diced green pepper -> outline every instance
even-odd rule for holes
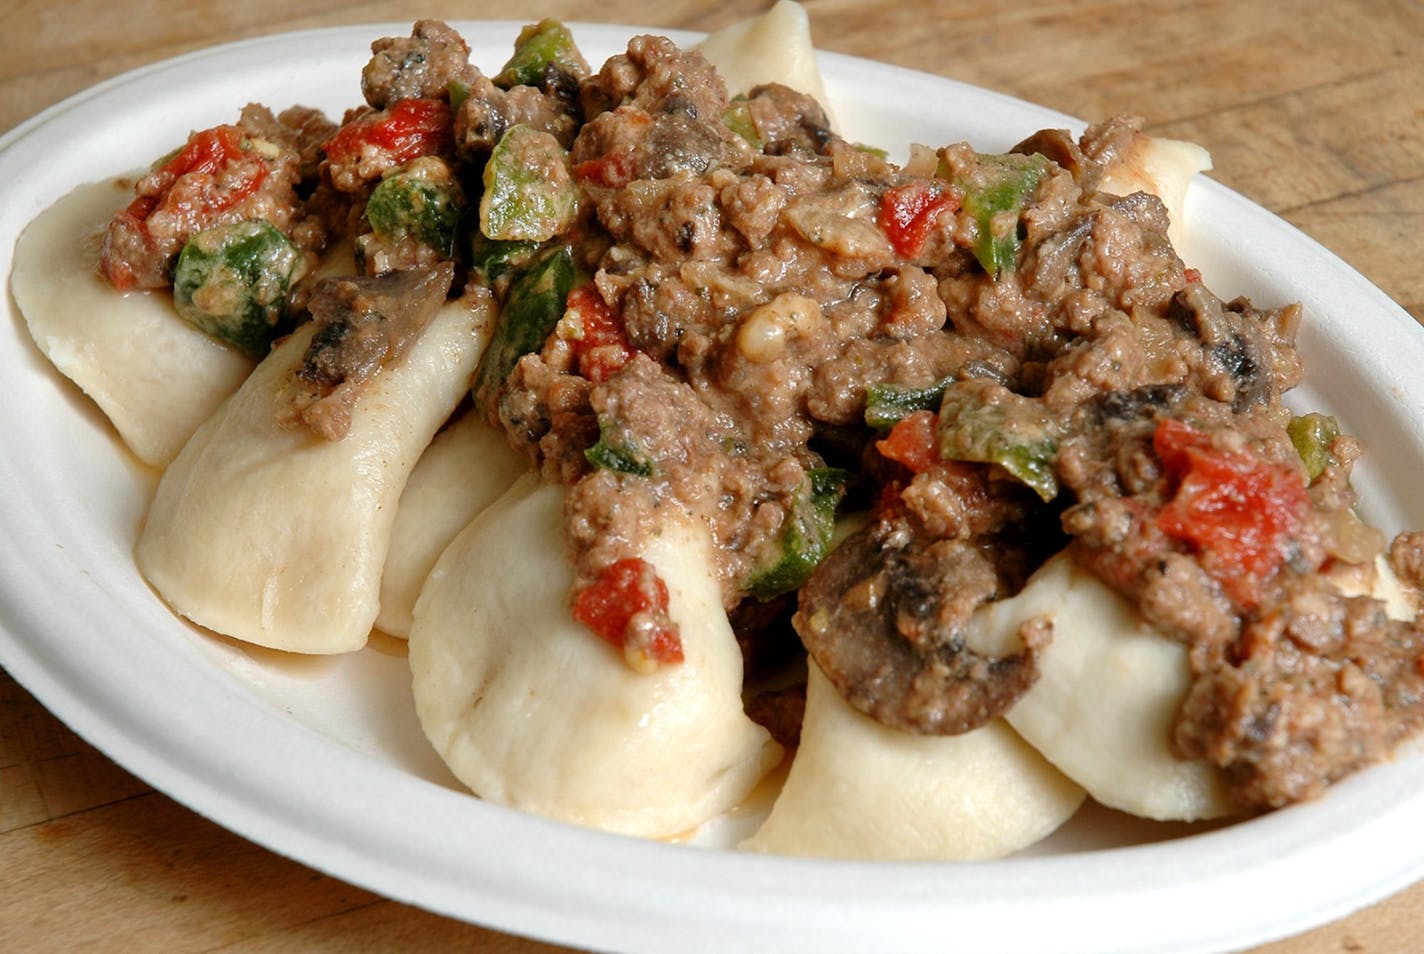
[[[458,114],[470,95],[471,89],[468,83],[458,80],[452,79],[447,84],[446,90],[450,108],[452,114]]]
[[[470,238],[470,267],[488,283],[493,283],[528,260],[541,247],[539,243],[527,241],[501,241],[488,238],[475,229]]]
[[[1308,480],[1313,481],[1335,460],[1330,449],[1332,443],[1340,434],[1338,422],[1333,416],[1317,413],[1311,413],[1293,418],[1287,425],[1287,433],[1306,468]]]
[[[480,202],[480,229],[487,238],[504,241],[546,241],[566,231],[575,221],[578,211],[578,190],[570,170],[567,153],[553,135],[519,123],[507,130],[494,147],[483,173],[484,193]]]
[[[961,208],[971,216],[978,234],[971,249],[986,272],[996,280],[1004,271],[1015,268],[1020,241],[1018,231],[1021,215],[1048,167],[1048,161],[1042,154],[982,154],[975,169],[970,173],[958,175],[942,167],[938,174],[953,181],[965,193]]]
[[[723,112],[723,121],[731,131],[746,141],[755,151],[761,151],[765,144],[759,133],[750,110],[749,102],[743,97],[739,97],[731,102]]]
[[[544,251],[513,279],[501,309],[500,317],[479,366],[472,389],[476,407],[488,416],[493,410],[503,383],[521,357],[538,350],[562,317],[569,292],[574,285],[575,273],[571,248],[560,244]]]
[[[174,301],[178,314],[205,333],[258,358],[267,355],[272,341],[291,330],[293,325],[288,305],[288,290],[306,271],[306,257],[285,235],[266,220],[247,220],[208,228],[189,239],[179,256],[174,275]]]
[[[932,410],[938,408],[947,387],[953,379],[949,378],[925,388],[908,388],[882,383],[872,384],[867,387],[867,397],[864,418],[866,424],[878,430],[888,430],[910,413],[920,410]]]
[[[510,59],[492,79],[494,85],[507,89],[518,85],[543,87],[551,71],[561,72],[576,80],[581,79],[588,74],[588,67],[567,27],[559,21],[547,19],[524,27],[516,40],[514,51]]]
[[[814,468],[806,476],[784,521],[774,555],[755,572],[746,586],[746,593],[760,600],[767,600],[799,588],[810,576],[829,551],[835,527],[835,513],[849,480],[849,472],[836,468]]]
[[[374,231],[381,239],[394,243],[411,237],[447,258],[454,258],[460,219],[465,206],[464,194],[447,163],[438,157],[429,156],[419,158],[383,178],[374,188],[366,205],[365,216]]]
[[[651,477],[655,475],[656,469],[654,461],[630,439],[625,430],[614,422],[600,418],[599,423],[600,438],[597,443],[585,451],[585,456],[589,463],[595,467],[634,476]]]
[[[995,464],[1032,489],[1045,501],[1053,500],[1058,491],[1054,470],[1057,454],[1057,445],[1053,423],[1037,400],[1019,395],[988,379],[970,379],[952,383],[946,390],[939,410],[938,425],[939,454],[942,458]]]

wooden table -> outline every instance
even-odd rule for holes
[[[817,45],[951,76],[1091,119],[1128,111],[1149,117],[1149,132],[1203,143],[1215,155],[1214,177],[1288,219],[1341,256],[1424,321],[1424,272],[1417,230],[1424,224],[1424,8],[1411,0],[1237,2],[1233,0],[985,3],[966,0],[808,0]],[[144,785],[76,737],[8,676],[0,674],[0,951],[67,951],[86,945],[107,950],[474,950],[523,954],[562,950],[433,916],[324,876],[228,833]],[[234,5],[202,0],[67,0],[9,0],[0,16],[0,132],[98,80],[147,62],[226,40],[315,26],[447,16],[452,19],[549,16],[703,30],[714,29],[762,9],[760,0],[663,0],[653,9],[630,0],[555,0],[512,10],[481,2],[462,4],[256,0]],[[1411,929],[1424,915],[1423,884],[1342,921],[1260,950],[1274,954],[1353,952],[1384,954],[1414,949]]]

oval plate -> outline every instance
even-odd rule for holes
[[[638,841],[535,818],[481,802],[461,790],[425,744],[414,714],[403,648],[383,641],[342,658],[292,659],[198,632],[171,615],[137,574],[130,551],[156,476],[133,462],[96,409],[39,355],[7,295],[0,358],[8,411],[0,421],[0,509],[9,551],[0,565],[0,662],[43,703],[98,748],[160,790],[249,839],[350,882],[442,914],[566,944],[627,952],[920,952],[953,941],[959,950],[1150,954],[1239,948],[1344,916],[1424,875],[1424,841],[1400,835],[1424,824],[1424,757],[1407,757],[1351,777],[1320,800],[1216,830],[1147,824],[1091,807],[1024,857],[978,864],[842,863],[745,855],[707,845],[733,838],[737,826],[712,827],[692,846]],[[1345,264],[1286,223],[1209,180],[1197,179],[1188,195],[1186,259],[1224,299],[1245,293],[1264,305],[1302,301],[1307,319],[1299,341],[1310,371],[1294,402],[1337,414],[1371,452],[1356,474],[1368,519],[1390,530],[1424,524],[1424,496],[1412,492],[1424,464],[1424,334],[1406,313]],[[249,100],[281,108],[298,101],[337,115],[360,100],[359,76],[373,38],[409,33],[409,24],[375,24],[276,36],[207,50],[128,73],[53,107],[0,139],[0,274],[9,275],[14,239],[33,217],[76,184],[139,168],[194,129],[232,120]],[[845,135],[902,155],[911,141],[939,145],[964,138],[985,151],[1003,150],[1040,126],[1082,127],[1069,117],[949,80],[838,55],[820,55],[827,88]],[[505,60],[520,23],[458,23],[478,65],[490,70]],[[622,50],[634,27],[574,25],[590,63]]]

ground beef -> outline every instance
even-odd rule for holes
[[[639,354],[619,375],[589,390],[588,399],[599,437],[650,463],[657,481],[614,480],[604,469],[586,475],[570,489],[568,509],[571,515],[570,536],[589,576],[618,558],[629,544],[647,533],[649,516],[641,506],[624,506],[616,501],[631,493],[640,499],[673,500],[705,519],[722,556],[720,569],[727,605],[732,607],[740,598],[739,586],[765,558],[806,469],[792,454],[773,459],[773,442],[747,430],[734,411],[718,411],[698,389],[668,373],[662,366]],[[728,445],[745,449],[737,455],[723,453]],[[785,440],[782,446],[801,447],[798,441]]]
[[[1377,601],[1366,598],[1343,599],[1319,577],[1292,579],[1278,604],[1247,621],[1230,657],[1199,672],[1177,724],[1173,740],[1184,757],[1205,759],[1226,769],[1237,802],[1248,809],[1272,808],[1319,795],[1328,784],[1389,754],[1401,740],[1418,730],[1424,718],[1424,676],[1418,663],[1424,650],[1424,625],[1387,619]]]
[[[584,82],[580,92],[587,123],[580,131],[572,151],[575,168],[597,197],[599,188],[620,188],[635,180],[664,179],[683,173],[700,176],[722,167],[739,168],[752,158],[751,146],[722,121],[728,98],[721,77],[698,52],[681,50],[663,37],[638,37],[630,42],[627,53],[610,59],[599,73]]]
[[[301,131],[280,123],[264,106],[248,105],[237,123],[195,133],[178,151],[136,181],[134,201],[111,220],[102,245],[100,265],[105,276],[119,289],[168,287],[177,257],[190,237],[209,227],[251,219],[264,219],[286,234],[298,219],[297,187],[302,178]]]
[[[551,134],[566,148],[571,145],[578,128],[579,115],[576,104],[557,93],[549,93],[532,86],[517,86],[507,89],[496,86],[489,78],[479,75],[469,81],[467,94],[456,115],[454,132],[457,145],[464,159],[478,161],[488,155],[505,131],[516,125],[523,125]]]
[[[589,402],[590,381],[550,366],[541,355],[527,355],[517,363],[498,406],[498,422],[506,431],[513,446],[526,454],[550,480],[561,483],[572,483],[587,472],[588,466],[584,453],[598,439],[598,425]]]
[[[416,21],[409,38],[382,38],[372,43],[372,57],[363,70],[361,79],[362,91],[367,102],[375,109],[383,109],[398,100],[412,98],[447,98],[452,83],[470,87],[480,73],[469,61],[470,50],[463,38],[445,23],[435,20]]]
[[[583,82],[580,93],[586,116],[593,118],[603,112],[625,105],[633,105],[650,114],[678,113],[712,122],[717,121],[727,103],[727,91],[721,76],[698,51],[681,49],[665,37],[639,36],[630,40],[625,53],[611,57],[598,73]]]
[[[1415,531],[1399,534],[1390,546],[1389,558],[1394,571],[1403,581],[1417,589],[1424,589],[1424,532]]]
[[[746,107],[764,151],[777,155],[796,152],[812,154],[822,153],[838,140],[822,107],[812,98],[780,84],[768,84],[755,87],[747,94]]]

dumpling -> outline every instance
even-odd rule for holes
[[[804,8],[793,0],[779,0],[766,13],[740,21],[710,35],[697,47],[722,75],[730,95],[744,94],[760,84],[777,82],[814,98],[829,113],[830,106],[811,40],[809,20]]]
[[[478,414],[466,413],[439,434],[418,461],[407,482],[397,510],[381,584],[377,629],[403,639],[409,632],[414,604],[425,579],[444,548],[481,510],[499,496],[531,465],[510,446],[504,434],[484,421]]]
[[[1084,791],[1057,771],[999,718],[969,733],[952,736],[914,735],[885,727],[847,704],[813,662],[810,669],[801,739],[783,788],[761,828],[741,847],[767,853],[869,860],[977,860],[999,858],[1031,845],[1050,834],[1072,816],[1084,800]]]
[[[52,364],[97,403],[133,454],[146,464],[161,467],[170,462],[190,436],[242,382],[255,366],[251,358],[205,335],[175,313],[171,296],[162,292],[118,292],[102,278],[97,267],[99,243],[111,215],[133,196],[131,190],[115,181],[81,185],[41,214],[27,227],[16,244],[11,287],[35,343]]]
[[[1138,191],[1149,192],[1162,200],[1169,214],[1168,236],[1175,248],[1182,249],[1185,236],[1185,206],[1187,190],[1193,177],[1198,173],[1212,169],[1211,154],[1200,145],[1187,141],[1139,135],[1118,162],[1109,167],[1097,187],[1102,191],[1123,196]]]
[[[356,399],[349,431],[342,440],[326,441],[301,428],[286,429],[277,421],[284,385],[312,338],[315,322],[307,323],[271,353],[239,389],[194,435],[162,477],[135,552],[140,571],[177,613],[220,633],[271,648],[307,653],[337,653],[363,647],[377,615],[380,582],[399,496],[418,458],[469,388],[492,321],[492,302],[486,297],[456,301],[441,308],[401,360],[378,372]]]
[[[1046,563],[1018,596],[979,610],[972,620],[965,641],[978,651],[996,654],[1019,651],[1018,626],[1033,618],[1051,619],[1054,638],[1039,656],[1040,680],[1003,716],[1027,741],[1102,804],[1150,819],[1192,821],[1223,817],[1233,813],[1222,771],[1204,762],[1178,759],[1168,744],[1173,724],[1191,683],[1186,646],[1152,630],[1130,603],[1063,553]],[[1333,584],[1345,595],[1367,594],[1383,601],[1391,617],[1413,619],[1414,599],[1382,557],[1370,565],[1338,567],[1331,575]]]
[[[1127,601],[1063,553],[1042,566],[1020,594],[977,611],[965,639],[974,650],[995,656],[1019,651],[1018,627],[1035,617],[1052,620],[1053,640],[1039,655],[1040,679],[1003,717],[1027,741],[1102,804],[1143,817],[1161,820],[1195,820],[1219,817],[1232,812],[1221,771],[1205,763],[1178,759],[1169,748],[1171,727],[1191,684],[1186,646],[1151,630]]]
[[[632,670],[620,652],[575,622],[568,607],[574,572],[562,540],[563,489],[529,475],[475,519],[443,553],[417,601],[409,642],[415,701],[425,734],[459,780],[476,794],[495,803],[568,822],[631,835],[663,838],[684,833],[739,803],[781,758],[781,748],[743,712],[741,654],[723,608],[706,529],[690,519],[671,520],[640,555],[654,565],[669,590],[669,613],[680,628],[685,660],[644,674]]]
[[[1386,557],[1382,553],[1370,564],[1338,564],[1329,571],[1328,576],[1331,583],[1342,595],[1349,596],[1367,595],[1382,602],[1388,616],[1393,619],[1406,621],[1414,618],[1419,609],[1416,592],[1402,583],[1395,574]]]

